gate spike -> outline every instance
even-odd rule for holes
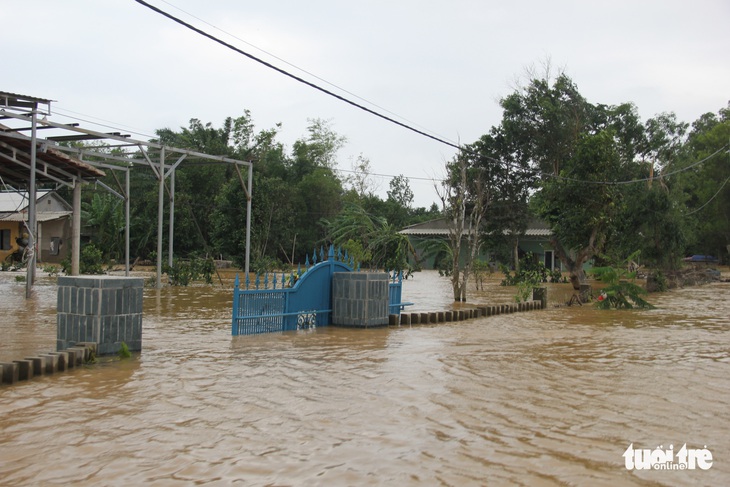
[[[290,273],[289,282],[289,287],[293,287],[294,285],[294,274],[293,269]]]
[[[317,255],[316,248],[313,252],[312,259],[312,265],[316,265],[317,263]]]
[[[250,277],[248,273],[247,272],[245,282],[246,289],[247,291],[250,287]]]
[[[268,270],[265,274],[264,279],[264,289],[268,289],[269,279],[269,275]]]
[[[255,289],[258,290],[260,285],[260,276],[261,275],[257,274],[255,280]]]
[[[334,260],[334,254],[335,256],[334,249],[334,244],[331,244],[328,251],[328,259],[330,260]]]
[[[308,254],[307,253],[305,260],[305,268],[308,270],[310,266],[310,263]]]
[[[284,289],[286,280],[286,278],[285,274],[282,270],[281,283],[281,288]]]
[[[323,262],[325,259],[323,246],[320,246],[320,262]]]
[[[277,288],[277,278],[276,273],[272,273],[273,275],[273,289],[276,290]]]
[[[237,291],[239,288],[240,283],[239,282],[239,274],[237,273],[235,277],[234,286],[234,287]]]

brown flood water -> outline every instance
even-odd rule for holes
[[[236,337],[230,335],[231,280],[223,287],[145,289],[143,352],[131,359],[82,368],[0,389],[0,485],[424,485],[606,485],[730,485],[730,285],[721,283],[652,295],[653,311],[599,311],[590,306],[555,308],[448,324],[363,330],[322,327],[312,331]],[[54,349],[56,288],[52,279],[41,279],[30,301],[24,301],[24,286],[0,272],[0,361],[10,360]],[[708,448],[714,462],[710,470],[627,470],[622,455],[632,442],[635,448]],[[421,273],[405,283],[403,299],[419,303],[413,310],[440,310],[450,306],[448,281],[432,273]],[[485,290],[472,296],[473,303],[507,303],[515,290],[498,286],[496,277]],[[566,300],[571,294],[564,285],[550,285],[550,300]]]

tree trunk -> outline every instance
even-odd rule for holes
[[[549,240],[556,254],[568,271],[569,275],[569,279],[572,285],[574,290],[580,290],[580,285],[586,281],[586,277],[582,268],[589,255],[583,250],[578,253],[575,259],[571,258],[560,242],[554,237]]]

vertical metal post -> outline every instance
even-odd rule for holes
[[[158,218],[157,245],[156,280],[156,287],[161,289],[162,259],[162,252],[163,244],[162,240],[163,234],[163,223],[164,201],[164,169],[165,149],[163,146],[160,151],[160,166],[158,175],[159,177],[158,200]]]
[[[72,220],[72,231],[71,254],[71,276],[78,276],[80,272],[80,260],[81,206],[81,180],[77,178],[74,182],[72,206],[73,207]]]
[[[173,262],[173,251],[174,229],[175,194],[175,169],[171,169],[170,178],[169,210],[168,249],[168,266],[172,268]]]
[[[126,189],[125,194],[125,276],[129,277],[130,273],[130,201],[131,197],[130,190],[130,167],[128,166],[126,170],[125,179],[125,185]]]
[[[28,227],[29,236],[27,249],[29,253],[28,255],[26,281],[26,298],[30,298],[31,292],[35,277],[35,258],[36,238],[35,236],[37,224],[36,211],[36,154],[37,150],[36,146],[37,136],[37,109],[35,106],[31,113],[31,129],[30,180],[28,194],[29,198],[28,219]]]
[[[253,164],[249,162],[248,169],[247,196],[247,208],[246,231],[245,267],[245,276],[248,276],[250,265],[250,245],[251,223],[252,194]]]

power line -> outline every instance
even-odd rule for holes
[[[446,140],[450,140],[448,138],[440,135],[402,116],[354,93],[317,75],[278,56],[247,41],[193,14],[165,0],[160,1],[185,14],[236,40],[245,44],[283,63],[347,94],[409,123],[438,136]]]
[[[128,132],[152,139],[154,136],[138,131],[141,130],[111,121],[86,114],[66,109],[59,110],[57,107],[53,110],[60,115],[62,115],[72,119],[81,121],[114,130],[119,130],[123,129]],[[79,117],[78,115],[94,119],[111,124],[117,124],[115,125],[108,125]]]
[[[730,181],[730,177],[728,177],[722,184],[716,193],[706,202],[701,206],[688,213],[684,214],[685,217],[693,214],[698,212],[708,205],[711,202],[718,196],[726,184]]]
[[[454,143],[430,134],[371,109],[304,79],[255,56],[192,25],[142,0],[133,0],[138,3],[171,20],[221,45],[299,82],[348,104],[408,130],[431,139],[458,150],[462,149],[460,145]]]

